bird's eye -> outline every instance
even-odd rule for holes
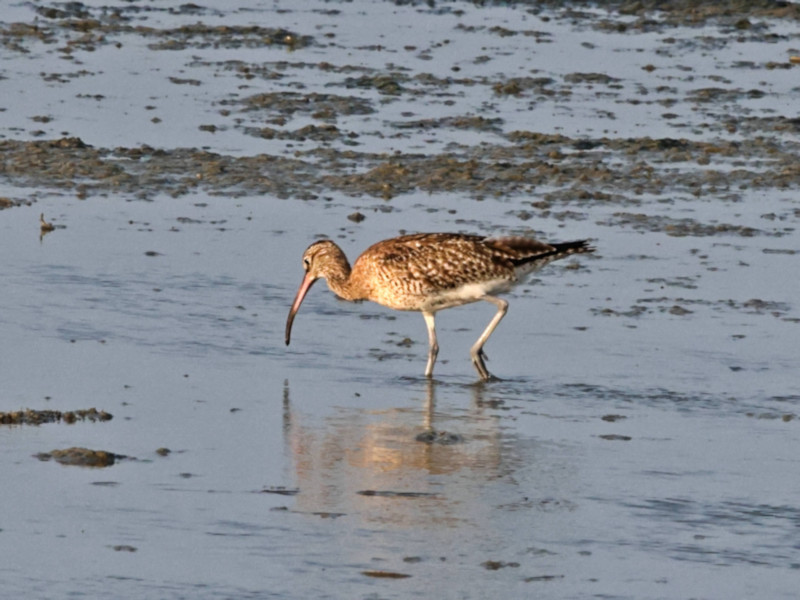
[[[307,272],[309,270],[310,266],[310,259],[308,258],[304,258],[303,261],[304,268]]]

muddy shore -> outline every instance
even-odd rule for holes
[[[144,44],[151,55],[183,49],[287,48],[286,60],[259,63],[194,59],[192,66],[231,74],[243,83],[235,94],[211,100],[221,124],[194,123],[212,138],[220,129],[281,143],[281,151],[233,155],[203,147],[163,146],[104,146],[89,142],[98,132],[69,131],[57,137],[33,124],[58,129],[58,114],[27,115],[14,139],[0,140],[0,177],[18,188],[57,189],[81,198],[117,195],[145,199],[164,193],[179,197],[201,189],[213,195],[261,195],[282,198],[319,199],[332,191],[387,200],[413,192],[457,192],[473,198],[536,196],[519,214],[522,219],[565,203],[577,211],[593,204],[616,205],[628,213],[646,193],[675,203],[682,194],[738,202],[744,195],[767,189],[794,189],[800,180],[798,136],[800,118],[793,115],[759,114],[747,105],[772,94],[767,85],[744,89],[723,75],[710,79],[689,64],[680,67],[685,74],[679,85],[658,76],[662,68],[648,63],[641,67],[650,84],[578,69],[556,76],[533,69],[533,76],[461,75],[462,67],[453,64],[448,77],[396,65],[389,69],[303,60],[303,49],[338,45],[336,33],[204,24],[214,10],[190,4],[171,11],[198,20],[195,24],[165,29],[138,25],[143,15],[160,9],[125,5],[97,8],[73,2],[30,10],[30,21],[5,23],[0,38],[8,53],[55,53],[72,72],[40,73],[51,86],[68,86],[79,97],[92,94],[79,83],[88,76],[81,58],[107,45]],[[782,37],[766,19],[800,22],[800,8],[785,2],[724,2],[698,8],[697,3],[627,2],[606,4],[603,10],[581,3],[552,2],[528,8],[521,2],[516,9],[530,16],[527,29],[485,28],[488,36],[537,36],[537,43],[552,43],[552,36],[535,28],[536,22],[567,21],[576,27],[631,37],[655,31],[661,35],[661,58],[746,43],[771,44]],[[527,106],[584,102],[587,96],[613,102],[619,114],[603,115],[614,123],[631,106],[647,104],[675,129],[670,137],[559,134],[517,127],[514,122],[496,115],[492,103],[471,112],[421,119],[414,103],[422,99],[447,105],[447,98],[470,94]],[[451,142],[440,151],[398,150],[377,153],[363,149],[372,137],[414,141],[455,131],[472,133],[476,143]],[[315,88],[260,92],[301,70],[323,77],[330,92],[321,93]],[[781,71],[791,78],[798,67],[786,54],[766,63],[743,60],[726,67],[734,71]],[[370,115],[377,119],[391,106],[409,104],[403,120],[382,120],[379,131],[351,117]],[[191,77],[169,78],[173,86],[202,89],[208,85]],[[445,4],[429,12],[449,13],[456,21],[462,12],[458,4]],[[695,38],[668,38],[670,30],[690,27],[698,33]],[[1,198],[0,207],[30,201],[36,194]],[[341,12],[332,3],[328,15],[334,23]],[[459,30],[467,36],[478,27],[461,25]],[[411,56],[427,50],[410,45],[407,50]],[[433,40],[430,46],[449,44],[449,39]],[[158,113],[156,103],[139,109]],[[292,126],[299,119],[312,121],[303,127]],[[695,120],[683,123],[682,109]],[[112,100],[96,96],[98,106]]]

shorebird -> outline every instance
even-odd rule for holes
[[[43,232],[49,232],[54,230],[55,226],[51,223],[45,220],[43,212],[40,215],[40,230]]]
[[[530,273],[553,261],[573,254],[594,252],[587,240],[548,244],[532,238],[520,237],[487,238],[482,236],[451,233],[421,233],[392,238],[374,244],[361,254],[351,267],[344,253],[333,241],[323,240],[312,243],[303,254],[304,277],[290,310],[286,324],[285,341],[288,347],[294,318],[305,296],[317,279],[323,278],[338,297],[350,301],[369,300],[393,309],[421,312],[427,326],[429,347],[425,376],[430,379],[439,349],[435,327],[435,313],[440,310],[482,300],[493,304],[498,310],[470,351],[472,362],[483,381],[493,378],[485,366],[483,347],[508,310],[508,302],[494,295],[508,291]]]

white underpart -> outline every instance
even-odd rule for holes
[[[510,281],[499,277],[498,279],[477,283],[466,284],[459,287],[443,291],[431,296],[421,309],[426,312],[432,312],[477,301],[482,299],[486,296],[509,291],[515,282]]]

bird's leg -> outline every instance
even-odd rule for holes
[[[486,342],[506,313],[508,309],[508,302],[502,299],[486,295],[482,299],[493,304],[498,308],[497,312],[476,342],[472,347],[470,352],[473,363],[481,378],[485,381],[489,380],[492,376],[488,371],[484,363],[485,355],[483,351],[483,346]]]
[[[427,327],[429,339],[429,348],[428,359],[425,371],[425,377],[432,378],[433,368],[439,349],[435,328],[435,324],[434,313],[424,312],[422,314]]]

